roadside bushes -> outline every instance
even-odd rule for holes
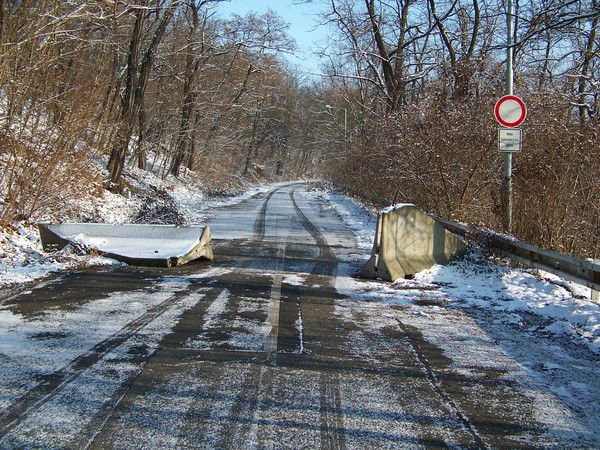
[[[348,159],[331,175],[337,184],[344,186],[352,193],[379,207],[389,205],[392,201],[413,203],[425,210],[444,217],[501,231],[502,217],[501,196],[503,156],[497,150],[497,123],[493,116],[493,101],[476,101],[458,106],[448,102],[436,101],[408,107],[365,126],[350,147]],[[514,155],[513,168],[513,234],[524,241],[549,249],[582,257],[600,257],[600,176],[598,127],[590,123],[581,125],[571,118],[568,111],[549,104],[548,96],[527,97],[529,116],[523,126],[524,138],[523,151]]]
[[[600,258],[600,167],[598,156],[600,145],[598,124],[587,122],[580,124],[566,112],[566,108],[561,111],[549,97],[540,95],[528,97],[529,111],[527,121],[524,125],[524,147],[522,152],[516,155],[514,169],[514,234],[524,241],[563,253],[584,257]]]
[[[80,198],[92,190],[91,156],[83,139],[89,131],[88,120],[94,114],[90,103],[79,103],[77,108],[73,108],[71,103],[52,104],[47,100],[52,97],[52,93],[45,93],[34,100],[26,102],[18,114],[12,113],[0,128],[0,188],[3,204],[0,213],[0,221],[7,222],[18,220],[28,220],[64,207],[75,198]],[[83,96],[90,93],[83,88],[72,94]],[[55,123],[55,116],[60,117],[60,121]]]
[[[86,193],[91,180],[86,167],[87,155],[82,156],[75,143],[62,134],[60,136],[42,137],[34,143],[15,140],[5,135],[1,138],[2,152],[0,156],[0,185],[4,194],[2,208],[0,212],[0,221],[6,223],[17,220],[27,220],[61,208],[75,198],[79,198]]]
[[[103,59],[94,43],[75,35],[76,30],[90,31],[91,23],[81,9],[74,10],[64,2],[49,2],[44,4],[46,9],[37,9],[29,2],[17,3],[4,10],[0,58],[0,196],[1,202],[0,221],[7,223],[17,220],[30,220],[64,208],[74,199],[87,194],[91,188],[90,155],[84,143],[92,133],[99,99],[103,94],[101,70],[96,61]]]
[[[448,108],[448,105],[434,104],[429,107],[421,106],[407,107],[396,113],[387,115],[383,120],[373,123],[362,131],[360,138],[351,148],[346,167],[335,177],[342,177],[351,191],[378,206],[391,203],[394,198],[399,202],[415,203],[424,209],[446,217],[464,221],[477,217],[479,222],[484,220],[495,223],[497,204],[496,192],[499,188],[499,166],[501,159],[496,150],[494,118],[482,113],[486,106],[476,105],[468,111]]]

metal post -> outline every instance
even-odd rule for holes
[[[591,288],[591,292],[590,299],[592,302],[600,303],[600,291],[593,288]],[[595,263],[596,264],[600,264],[600,259],[596,259],[591,261]]]
[[[513,189],[512,184],[512,152],[504,152],[503,179],[503,231],[510,234],[512,230]],[[507,26],[507,56],[505,80],[505,95],[513,95],[513,56],[514,52],[513,43],[513,0],[507,0],[507,12],[506,16]]]

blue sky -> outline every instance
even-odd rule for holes
[[[298,57],[287,57],[291,62],[304,67],[307,73],[320,73],[318,58],[311,54],[311,50],[327,37],[327,30],[323,27],[315,27],[318,23],[319,1],[312,4],[296,5],[294,0],[232,0],[221,2],[214,7],[219,15],[226,17],[234,13],[243,16],[252,11],[260,14],[270,9],[278,13],[291,26],[287,33],[296,40],[298,47]]]

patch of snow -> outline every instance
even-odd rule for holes
[[[3,409],[35,386],[23,384],[23,380],[41,380],[44,376],[59,373],[70,374],[68,382],[60,385],[52,395],[43,399],[44,408],[33,408],[24,420],[0,438],[0,448],[28,447],[42,440],[49,447],[62,448],[75,441],[80,433],[95,417],[96,407],[119,395],[124,381],[138,376],[145,364],[135,357],[138,352],[153,353],[166,334],[171,332],[184,310],[191,308],[203,298],[202,294],[193,293],[180,297],[174,295],[186,290],[189,284],[179,279],[166,277],[155,282],[163,289],[148,296],[148,291],[143,289],[130,292],[115,293],[104,299],[100,298],[74,309],[47,311],[43,329],[36,318],[10,312],[4,309],[0,311],[0,340],[3,344],[0,371],[3,381],[3,393],[0,404]],[[121,336],[127,337],[127,324],[146,315],[151,319],[132,336],[104,352],[98,351],[98,343],[119,342]],[[78,376],[73,366],[81,355],[97,360]],[[155,315],[151,311],[166,300],[173,302],[163,314]]]
[[[416,275],[414,281],[435,285],[456,305],[484,307],[504,312],[532,313],[547,319],[550,323],[539,331],[572,337],[581,336],[595,352],[600,352],[600,305],[590,300],[591,290],[582,286],[566,288],[563,283],[555,283],[553,277],[538,278],[531,271],[499,266],[484,265],[466,260],[446,266],[437,265]],[[516,316],[511,315],[511,320],[516,321]]]
[[[0,233],[0,287],[6,287],[12,285],[26,283],[42,278],[53,272],[63,271],[78,266],[93,266],[121,264],[111,259],[86,255],[77,255],[68,247],[62,251],[54,254],[46,254],[42,247],[37,226],[21,222],[14,227],[6,229]]]
[[[305,282],[305,278],[296,274],[286,274],[283,279],[283,282],[289,285],[296,286],[303,286]]]
[[[380,214],[384,214],[392,212],[392,211],[400,209],[407,206],[415,206],[414,204],[406,203],[402,203],[398,204],[395,204],[391,206],[384,208],[379,211]]]
[[[231,322],[232,313],[228,307],[233,295],[226,288],[215,298],[204,313],[202,331],[197,335],[187,340],[185,344],[188,348],[199,350],[209,350],[220,347],[233,348],[239,351],[252,352],[257,352],[262,349],[271,328],[266,326],[266,321],[258,318],[252,318],[240,316],[233,320],[233,327],[228,326]],[[237,313],[250,312],[260,312],[263,317],[267,317],[268,300],[249,298],[240,298]]]

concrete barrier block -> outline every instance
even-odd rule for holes
[[[447,230],[428,215],[413,205],[404,204],[384,210],[379,213],[375,240],[371,257],[361,272],[361,277],[391,281],[401,278],[410,278],[420,271],[430,268],[436,264],[446,264],[457,257],[464,255],[466,248],[463,239]]]

